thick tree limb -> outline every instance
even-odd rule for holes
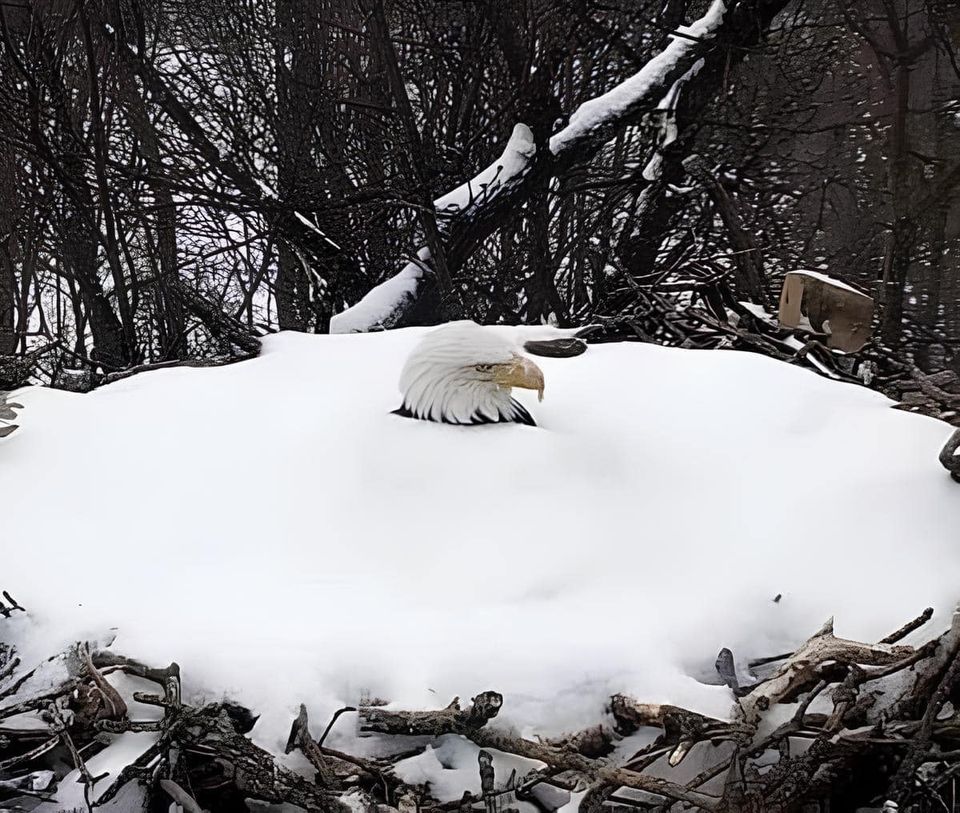
[[[790,0],[736,0],[727,8],[716,0],[704,16],[690,27],[691,37],[678,36],[634,75],[606,93],[581,105],[571,116],[568,125],[550,138],[549,149],[538,149],[529,127],[518,123],[503,156],[478,175],[473,181],[435,201],[450,274],[454,274],[476,248],[502,225],[516,217],[520,207],[551,178],[561,176],[576,164],[591,159],[613,135],[655,110],[677,80],[686,75],[698,61],[724,49],[742,49],[757,43],[773,18]],[[331,332],[347,332],[406,325],[418,299],[431,293],[434,283],[431,272],[416,275],[408,264],[394,277],[374,289],[359,304],[360,312],[346,311],[331,320]],[[396,281],[400,276],[406,282],[401,288]],[[702,81],[703,72],[689,82]],[[519,140],[525,141],[525,146],[519,150]]]

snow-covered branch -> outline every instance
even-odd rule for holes
[[[754,43],[772,17],[786,5],[787,0],[764,0],[760,3],[735,2],[729,7],[721,0],[715,0],[704,15],[689,26],[681,27],[664,49],[631,76],[607,92],[581,104],[571,116],[568,124],[549,139],[549,148],[538,151],[530,128],[518,123],[502,156],[472,179],[434,202],[454,269],[464,262],[478,245],[518,211],[533,190],[582,161],[588,160],[618,131],[664,104],[675,107],[680,86],[702,79],[702,59],[716,49],[719,37],[742,46]],[[362,300],[331,320],[331,332],[356,332],[404,324],[412,306],[431,284],[431,275],[415,263],[406,265],[395,275],[372,290]]]
[[[416,298],[418,289],[426,271],[425,263],[430,257],[429,250],[425,246],[418,251],[419,261],[410,261],[396,274],[373,288],[355,305],[332,317],[330,321],[330,333],[338,333],[365,332],[373,329],[394,327],[409,306]]]
[[[490,205],[497,197],[518,184],[531,167],[536,151],[533,135],[529,127],[522,123],[516,125],[503,153],[497,159],[471,179],[435,200],[434,204],[441,233],[447,232],[450,221],[457,217],[468,217],[479,208]],[[408,262],[399,272],[371,290],[354,306],[330,318],[330,333],[363,332],[378,328],[394,327],[413,301],[426,272],[426,262],[430,257],[429,249],[423,247],[418,250],[419,261]]]
[[[562,155],[599,136],[606,137],[608,128],[614,129],[630,115],[650,109],[652,98],[670,96],[678,66],[685,65],[683,75],[689,68],[686,63],[694,52],[698,58],[706,42],[713,38],[722,23],[726,7],[724,0],[714,0],[706,14],[691,25],[681,27],[664,50],[651,59],[636,73],[606,93],[582,103],[573,113],[566,127],[551,137],[549,144],[551,152],[556,155]]]

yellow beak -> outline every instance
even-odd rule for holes
[[[531,360],[516,354],[511,362],[493,365],[493,376],[495,383],[502,387],[516,387],[537,390],[539,400],[543,401],[544,385],[544,378],[541,369]]]

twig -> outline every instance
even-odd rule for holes
[[[880,640],[880,644],[893,644],[898,642],[920,627],[927,623],[933,616],[933,608],[928,607],[916,618],[904,625],[894,632]],[[958,430],[958,435],[960,435],[960,430]]]
[[[321,736],[317,742],[318,746],[322,746],[337,720],[343,713],[350,712],[355,712],[358,710],[354,707],[348,706],[337,710],[329,722]]]

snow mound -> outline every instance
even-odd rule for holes
[[[729,646],[740,660],[789,650],[835,614],[838,636],[877,640],[931,604],[944,627],[960,590],[960,497],[936,461],[950,428],[937,421],[892,410],[883,396],[751,354],[668,349],[635,343],[598,345],[574,359],[537,359],[546,376],[546,401],[517,392],[541,426],[452,427],[391,416],[399,401],[396,379],[422,328],[375,334],[270,337],[258,359],[218,369],[171,369],[142,374],[84,396],[40,388],[22,391],[22,429],[0,444],[4,585],[34,616],[19,640],[25,664],[73,640],[116,628],[115,650],[156,664],[181,663],[187,697],[231,695],[264,715],[253,732],[260,743],[279,750],[301,700],[317,722],[367,693],[409,707],[439,707],[490,688],[506,695],[499,724],[548,735],[597,723],[608,695],[622,690],[649,702],[670,701],[722,717],[730,712],[731,694],[716,682],[712,666],[719,648]]]

